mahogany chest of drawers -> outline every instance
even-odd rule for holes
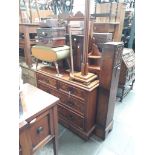
[[[85,139],[88,139],[90,135],[95,128],[95,122],[96,110],[97,88],[99,84],[98,80],[94,81],[93,87],[86,86],[82,86],[82,84],[79,84],[70,80],[69,81],[69,76],[66,72],[62,73],[63,77],[59,78],[55,76],[56,72],[51,68],[45,67],[40,70],[38,70],[36,74],[37,80],[37,87],[49,93],[58,97],[59,97],[60,101],[58,105],[58,112],[59,122],[65,126],[66,127],[70,129],[81,137]]]

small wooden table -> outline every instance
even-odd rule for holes
[[[57,137],[58,133],[58,127],[57,106],[58,101],[59,103],[59,98],[58,98],[43,91],[29,84],[24,84],[22,90],[20,94],[21,101],[19,105],[19,150],[20,154],[25,155],[31,155],[38,149],[46,144],[51,140],[53,140],[54,155],[58,155],[58,141]]]

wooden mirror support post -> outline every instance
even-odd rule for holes
[[[77,81],[82,82],[82,83],[87,85],[91,82],[97,78],[97,75],[88,72],[88,52],[89,36],[89,18],[90,4],[90,0],[85,0],[85,11],[84,26],[84,42],[83,55],[81,68],[81,72],[75,73],[74,72],[74,76],[73,79]]]

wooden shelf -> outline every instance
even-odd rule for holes
[[[101,23],[101,25],[105,24],[114,25],[119,25],[121,23],[119,22],[97,22],[93,23],[96,24],[100,25]]]
[[[88,58],[96,59],[100,59],[102,57],[100,56],[89,55]]]
[[[96,70],[100,71],[100,66],[96,66],[90,65],[89,66],[88,68],[92,70]]]

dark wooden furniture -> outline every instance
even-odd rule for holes
[[[98,103],[97,108],[96,125],[96,129],[95,134],[104,140],[107,135],[112,129],[113,125],[113,116],[115,104],[117,90],[119,78],[121,64],[122,58],[121,60],[121,56],[123,49],[123,43],[115,42],[108,42],[110,43],[105,43],[104,46],[102,53],[101,63],[101,67],[99,80],[100,86],[99,84]]]
[[[122,59],[121,69],[120,73],[118,89],[117,93],[117,97],[119,97],[121,102],[122,102],[123,98],[128,94],[131,89],[132,91],[134,80],[135,82],[135,55],[133,50],[128,48],[124,48],[123,50]]]
[[[60,98],[60,102],[58,105],[58,114],[60,123],[74,132],[84,139],[88,139],[90,135],[95,128],[96,105],[97,93],[97,88],[99,84],[98,79],[93,82],[92,82],[87,86],[77,82],[70,80],[69,75],[69,74],[64,71],[60,71],[60,73],[64,76],[60,77],[55,76],[56,72],[54,69],[47,67],[43,67],[42,69],[38,70],[36,74],[37,78],[37,87],[41,89]]]
[[[60,100],[56,97],[51,95],[29,84],[24,84],[21,93],[20,91],[20,95],[19,112],[20,115],[19,120],[19,150],[20,154],[25,155],[31,155],[38,149],[47,143],[51,140],[53,140],[54,155],[58,155],[58,142],[57,137],[58,133],[58,129],[57,108],[57,104]]]
[[[32,63],[31,52],[31,46],[36,44],[36,43],[35,39],[31,39],[30,35],[35,33],[35,34],[37,33],[36,29],[40,27],[39,26],[38,24],[32,24],[28,23],[30,24],[20,24],[19,27],[19,33],[23,33],[23,39],[20,39],[19,42],[19,48],[23,48],[24,50],[25,61],[28,66],[31,67]]]
[[[83,35],[72,35],[72,43],[73,55],[74,69],[74,70],[79,71],[81,70],[82,54],[83,48],[83,39],[84,39]],[[67,35],[66,38],[66,44],[69,45],[69,35]]]

